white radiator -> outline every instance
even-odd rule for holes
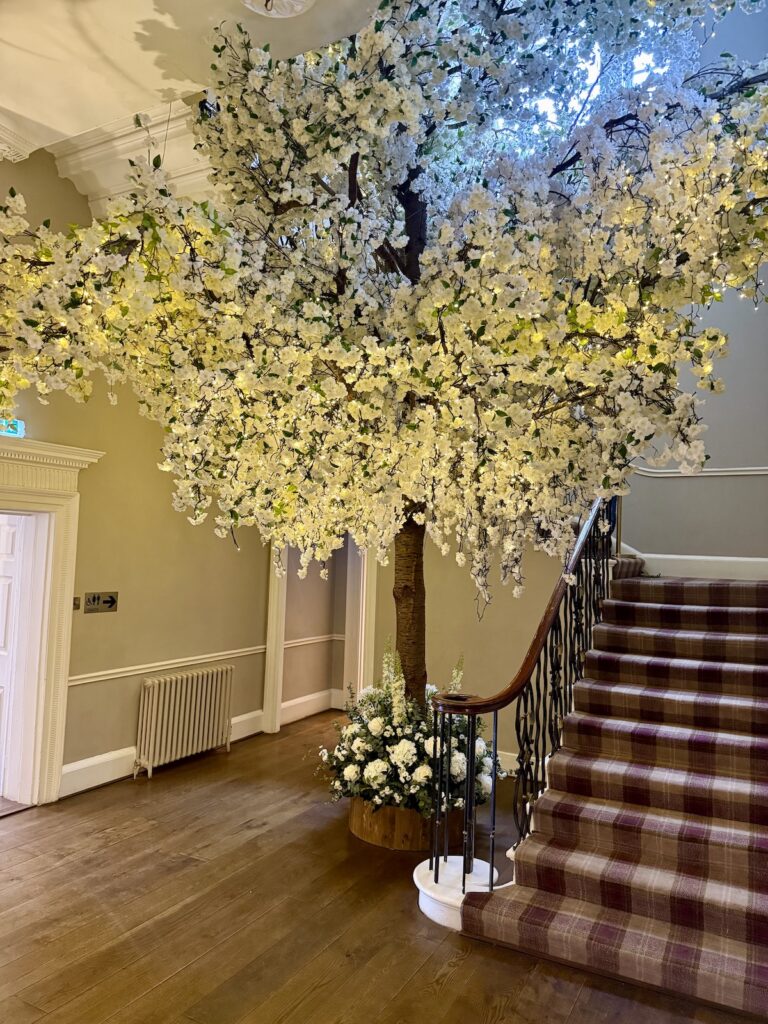
[[[134,778],[142,768],[147,770],[150,779],[154,768],[194,754],[224,746],[229,750],[231,734],[231,703],[233,666],[228,665],[143,680],[141,691],[136,759],[134,767]]]

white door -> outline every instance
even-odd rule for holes
[[[19,620],[23,579],[25,526],[28,522],[28,516],[0,514],[0,795],[4,794],[4,764],[17,658],[20,624]]]
[[[43,608],[47,589],[45,568],[49,516],[0,513],[0,795],[19,802],[29,802],[36,780],[37,717],[41,667],[40,652]]]

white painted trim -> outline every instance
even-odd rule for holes
[[[666,469],[649,467],[636,467],[634,472],[641,476],[656,478],[668,478],[691,479],[706,477],[747,477],[768,475],[768,467],[705,467],[695,473],[682,473],[679,468]]]
[[[45,684],[42,639],[50,586],[49,570],[53,525],[49,514],[19,516],[20,556],[18,581],[22,588],[14,625],[15,638],[11,642],[11,684],[9,688],[4,727],[5,733],[2,751],[2,796],[20,803],[30,803],[30,795],[36,792],[40,768],[36,755],[39,745],[40,716],[38,710],[45,698]]]
[[[40,642],[38,697],[34,727],[34,784],[23,803],[45,803],[58,799],[62,772],[67,699],[79,504],[78,477],[80,471],[99,460],[103,453],[23,439],[0,438],[0,509],[9,512],[47,513],[50,517],[51,526],[47,573],[48,583],[43,627]]]
[[[107,752],[63,765],[59,797],[64,797],[108,783],[133,776],[136,746]],[[326,710],[343,708],[345,697],[343,690],[334,689],[317,692],[282,703],[283,724],[294,722]],[[260,709],[232,717],[231,741],[234,742],[264,732],[264,711]]]
[[[346,561],[345,622],[345,643],[342,673],[342,681],[345,686],[351,686],[356,693],[363,685],[363,668],[361,659],[363,628],[363,594],[362,590],[363,570],[363,558],[360,550],[351,538],[347,536],[344,550]]]
[[[373,684],[376,670],[374,663],[375,653],[376,600],[377,590],[378,561],[372,549],[363,553],[363,565],[361,586],[362,592],[362,614],[360,662],[362,683],[359,688],[364,688]]]
[[[37,148],[37,144],[31,142],[24,138],[5,124],[0,123],[0,159],[6,159],[12,162],[18,162],[27,158],[33,150]]]
[[[263,709],[232,717],[231,730],[231,743],[240,740],[264,731],[263,726]]]
[[[65,764],[62,769],[60,797],[64,797],[133,775],[137,747],[134,746],[111,751],[78,761]]]
[[[249,647],[200,655],[194,655],[181,658],[103,670],[69,677],[68,686],[78,686],[143,675],[153,675],[178,668],[243,658],[266,653],[266,644]],[[285,642],[284,647],[296,647],[333,641],[344,641],[344,635],[329,634],[323,636],[309,637]]]
[[[282,702],[281,724],[285,725],[311,716],[330,709],[341,709],[344,705],[344,691],[340,689],[328,689]]]
[[[146,157],[150,148],[162,155],[165,174],[175,187],[177,194],[198,199],[212,194],[209,161],[196,149],[192,123],[196,110],[180,99],[147,110],[150,121],[149,129],[136,127],[133,115],[121,118],[47,147],[54,156],[59,174],[71,180],[82,194],[87,195],[92,212],[98,217],[104,214],[112,198],[129,193],[134,187],[129,178],[129,158]]]
[[[280,569],[279,573],[275,561],[275,550],[271,546],[267,622],[266,653],[264,680],[264,715],[263,730],[270,733],[278,732],[280,728],[283,681],[285,634],[287,582],[287,558],[284,550],[277,553]]]
[[[196,665],[214,663],[220,661],[243,658],[255,655],[264,654],[266,650],[266,645],[256,645],[256,646],[202,655],[194,655],[176,659],[119,668],[109,669],[69,677],[68,686],[77,686],[142,675],[154,675],[168,670]]]
[[[334,641],[344,642],[346,637],[342,634],[329,634],[310,637],[300,638],[292,640],[286,640],[282,643],[284,648],[294,648],[309,645],[324,643]]]
[[[645,561],[645,573],[652,575],[659,574],[666,576],[696,577],[715,579],[736,579],[761,580],[768,579],[768,558],[727,556],[687,555],[653,553],[640,555]]]

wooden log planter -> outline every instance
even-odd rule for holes
[[[378,808],[371,802],[355,796],[350,800],[349,827],[354,836],[369,844],[392,850],[418,852],[429,850],[431,842],[430,820],[414,810],[390,806]],[[449,820],[449,843],[451,850],[460,847],[463,839],[463,817],[460,811],[451,813]]]

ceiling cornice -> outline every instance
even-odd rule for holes
[[[178,100],[147,111],[150,129],[136,126],[134,117],[123,118],[46,148],[55,158],[59,174],[71,180],[82,194],[86,195],[94,215],[103,216],[110,199],[128,193],[131,189],[129,159],[161,154],[166,174],[180,195],[198,199],[210,194],[211,188],[208,178],[210,169],[207,161],[194,147],[195,140],[190,123],[195,109]]]
[[[0,122],[0,159],[4,159],[16,162],[26,159],[35,147],[33,144],[24,139],[15,132]]]

